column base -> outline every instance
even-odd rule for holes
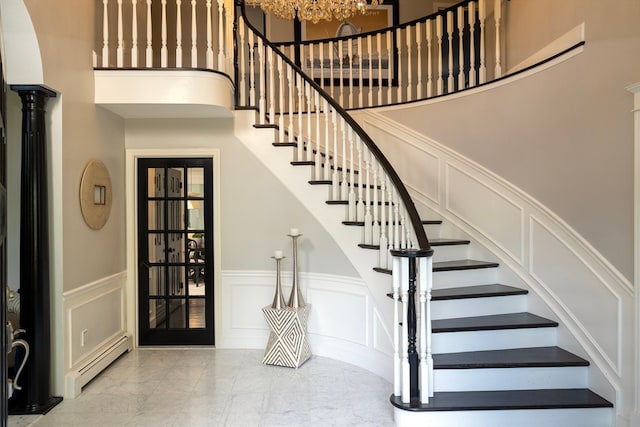
[[[8,415],[30,415],[41,414],[43,415],[47,413],[62,401],[64,399],[62,397],[58,397],[52,396],[46,402],[39,404],[35,404],[27,405],[23,402],[12,402],[10,399],[8,406]]]

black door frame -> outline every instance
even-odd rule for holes
[[[155,157],[151,155],[136,158],[137,172],[136,177],[138,193],[136,203],[138,207],[136,222],[138,226],[137,238],[138,242],[138,250],[136,256],[138,271],[137,276],[138,340],[139,345],[204,345],[211,346],[215,344],[214,303],[215,274],[214,253],[214,159],[210,157]],[[205,299],[205,328],[162,328],[149,328],[149,290],[148,285],[149,267],[162,266],[167,270],[171,266],[182,267],[186,276],[189,259],[185,257],[183,261],[171,264],[166,256],[162,263],[149,263],[149,251],[147,223],[148,213],[148,168],[189,168],[204,168],[204,197],[199,199],[204,201],[205,226],[203,230],[189,230],[185,221],[181,228],[173,230],[163,227],[164,237],[178,232],[184,234],[197,231],[203,232],[205,241],[204,256],[207,261],[204,280],[205,297],[186,297],[187,307],[189,299]],[[189,182],[185,182],[185,188],[180,197],[163,196],[165,200],[183,200],[186,211],[186,202],[191,199],[186,189]]]

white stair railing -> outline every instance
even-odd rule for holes
[[[329,185],[328,203],[345,205],[344,224],[362,226],[361,247],[378,250],[378,264],[375,269],[389,273],[388,266],[392,265],[394,305],[394,394],[406,403],[416,401],[426,403],[433,394],[433,364],[431,350],[431,313],[430,309],[432,274],[431,249],[420,219],[407,190],[383,154],[369,137],[341,106],[276,47],[260,35],[239,15],[236,36],[236,60],[239,76],[255,72],[258,78],[238,80],[246,86],[238,89],[237,106],[256,109],[257,125],[275,127],[274,138],[276,142],[294,146],[292,152],[293,164],[310,165],[310,183]],[[344,98],[350,103],[355,98],[348,92],[344,92]],[[313,59],[316,55],[309,50],[309,59]]]

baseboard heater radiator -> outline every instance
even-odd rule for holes
[[[82,388],[124,353],[133,350],[132,337],[128,334],[124,334],[113,341],[109,344],[100,352],[77,368],[69,372],[65,376],[65,398],[76,398],[80,393]]]

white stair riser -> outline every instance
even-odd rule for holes
[[[536,328],[514,329],[483,331],[453,332],[433,333],[433,353],[443,353],[473,351],[492,350],[515,348],[521,348],[553,346],[557,345],[556,334],[556,328],[544,327],[546,328]]]
[[[502,314],[527,311],[527,304],[526,295],[514,295],[512,296],[486,297],[480,298],[450,300],[432,301],[432,319],[438,319],[479,316],[495,314]]]
[[[449,261],[454,260],[467,258],[468,256],[469,245],[445,245],[441,246],[433,246],[432,249],[434,249],[433,262]]]
[[[434,374],[434,384],[436,392],[449,391],[514,390],[561,388],[588,388],[587,367],[548,367],[526,368],[498,368],[476,369],[435,369]]]
[[[497,280],[497,268],[483,268],[481,269],[464,270],[454,271],[446,271],[434,272],[433,276],[434,286],[436,288],[441,288],[463,286],[469,286],[473,285],[495,283]]]
[[[405,411],[394,407],[394,417],[396,427],[608,427],[612,427],[613,410],[609,408],[585,408],[522,410],[492,411],[444,411],[422,412]]]

